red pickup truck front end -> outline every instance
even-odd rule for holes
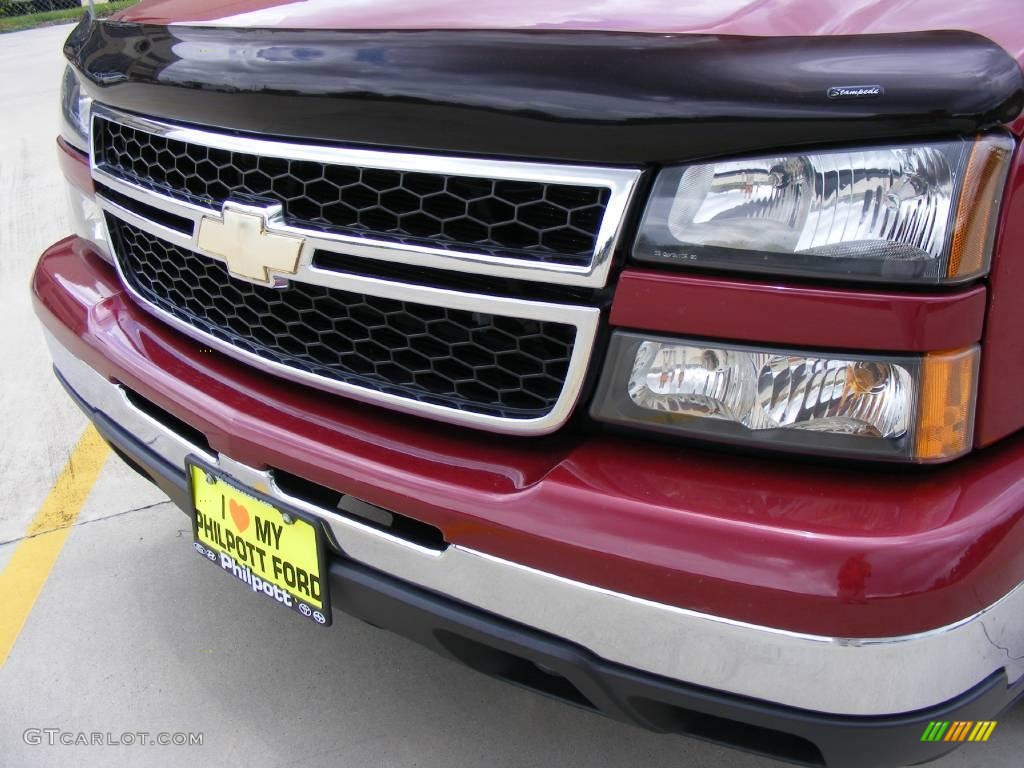
[[[665,7],[662,22],[611,13],[601,22],[531,6],[450,20],[438,6],[433,27],[401,12],[318,10],[319,4],[149,2],[106,22],[83,21],[68,40],[60,154],[78,230],[42,255],[32,286],[60,381],[118,453],[195,519],[196,550],[248,585],[324,624],[336,609],[402,634],[488,674],[654,730],[694,735],[811,766],[905,765],[941,755],[959,742],[922,739],[932,721],[989,722],[1021,692],[1024,666],[1024,407],[1024,271],[1023,38],[1006,39],[998,2],[975,31],[941,31],[882,14],[860,28],[815,26],[816,3],[801,24],[777,25],[800,9],[781,1],[770,24],[758,10],[716,21]],[[283,530],[310,551],[272,550]]]

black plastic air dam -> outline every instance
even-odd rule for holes
[[[1010,54],[984,36],[958,31],[853,36],[759,37],[546,31],[312,31],[157,26],[84,20],[70,37],[64,52],[88,77],[87,91],[108,105],[156,117],[261,134],[417,150],[608,163],[658,163],[815,144],[969,133],[1013,120],[1024,106],[1024,74]]]

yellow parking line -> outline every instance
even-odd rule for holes
[[[110,449],[91,425],[80,439],[36,515],[29,525],[24,538],[17,545],[0,578],[0,668],[4,664],[58,556],[86,498],[100,472]]]

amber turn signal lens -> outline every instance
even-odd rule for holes
[[[974,414],[980,355],[979,345],[921,355],[871,355],[740,345],[616,330],[612,335],[605,367],[590,410],[596,420],[678,436],[811,454],[893,461],[931,463],[955,459],[972,449]]]
[[[966,349],[931,353],[923,357],[920,378],[918,418],[915,458],[921,461],[931,461],[951,458],[966,453],[972,445],[974,404],[980,350],[975,346]]]
[[[947,278],[952,279],[968,278],[982,273],[987,267],[987,263],[993,244],[995,218],[1013,144],[1004,140],[976,141],[971,149],[957,209],[947,268]]]

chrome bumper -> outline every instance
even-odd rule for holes
[[[402,580],[572,642],[609,661],[668,678],[791,707],[841,715],[881,715],[916,711],[950,700],[1003,668],[1011,684],[1024,675],[1024,586],[1019,586],[989,608],[954,624],[916,635],[866,639],[847,639],[801,634],[732,620],[660,604],[556,576],[455,545],[441,552],[423,548],[285,494],[276,484],[272,472],[254,469],[223,455],[208,455],[132,405],[119,385],[105,379],[47,334],[56,369],[80,399],[144,443],[154,454],[183,469],[186,455],[198,455],[241,481],[323,520],[331,538],[355,561]]]

